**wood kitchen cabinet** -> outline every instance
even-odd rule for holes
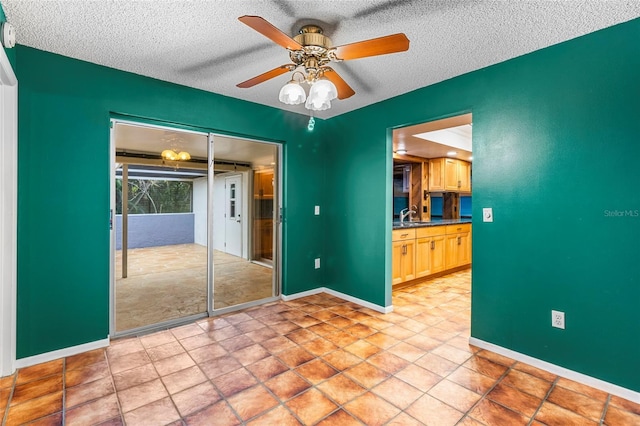
[[[416,230],[416,269],[415,273],[417,279],[445,270],[444,257],[444,248],[445,228],[442,226],[417,228]]]
[[[436,159],[429,159],[429,191],[433,192],[436,191],[445,191],[445,165],[444,158],[440,158]]]
[[[445,270],[445,235],[439,235],[431,238],[431,273],[434,274]]]
[[[457,159],[447,158],[437,158],[429,160],[429,191],[435,192],[439,191],[448,192],[471,192],[471,163]]]
[[[416,244],[415,235],[415,229],[409,230],[394,230],[392,238],[392,285],[399,284],[403,282],[415,279],[415,265],[416,255],[415,250]]]
[[[393,230],[392,243],[392,284],[394,285],[448,271],[471,264],[471,223],[464,224],[421,227],[410,229],[399,229]]]
[[[274,178],[274,174],[273,170],[262,170],[255,172],[254,183],[254,196],[257,198],[267,198],[265,199],[273,198],[274,192],[274,187],[273,182]]]
[[[464,192],[471,192],[471,163],[465,161],[459,160],[458,167],[458,178],[460,182],[459,191]]]
[[[254,195],[253,216],[253,258],[260,260],[273,260],[274,219],[273,221],[274,211],[273,201],[274,193],[274,173],[273,169],[254,171],[253,188]]]
[[[445,268],[450,269],[466,265],[471,263],[471,224],[462,224],[460,225],[450,225],[446,226],[445,248]]]

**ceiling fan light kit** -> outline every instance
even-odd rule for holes
[[[291,80],[280,89],[279,100],[286,104],[295,105],[304,103],[306,108],[313,111],[322,111],[330,108],[332,99],[347,99],[356,92],[327,64],[342,61],[405,51],[409,49],[409,40],[404,34],[400,33],[340,46],[333,47],[330,39],[324,35],[321,27],[314,25],[304,25],[296,36],[290,37],[261,17],[246,15],[238,18],[242,22],[288,50],[292,64],[283,65],[238,84],[237,87],[248,88],[290,71],[293,75]],[[305,82],[311,85],[308,98],[300,82]],[[301,76],[301,81],[295,81],[296,74]]]
[[[304,82],[304,76],[299,72],[295,72],[290,81],[282,87],[279,94],[279,98],[280,102],[291,105],[295,105],[300,104],[305,102],[306,98],[306,93],[303,88],[299,82],[295,80],[295,75],[297,74],[301,75]]]
[[[161,156],[164,160],[173,161],[187,161],[191,159],[191,157],[189,153],[185,151],[176,152],[176,151],[171,149],[167,149],[163,151],[162,150]]]

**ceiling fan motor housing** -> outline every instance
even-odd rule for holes
[[[293,37],[293,39],[305,47],[310,46],[314,46],[321,47],[327,49],[332,46],[331,40],[323,34],[323,29],[315,25],[305,25],[299,30],[299,34]]]
[[[295,64],[299,65],[304,65],[307,70],[315,70],[328,63],[330,59],[327,54],[332,45],[331,40],[323,34],[322,28],[315,25],[305,25],[300,29],[299,34],[293,37],[294,40],[303,46],[303,50],[294,51],[290,51],[290,57]]]

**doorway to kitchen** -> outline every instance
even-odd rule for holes
[[[471,243],[472,167],[472,116],[470,113],[393,130],[393,193],[392,269],[392,288],[403,287],[471,267]]]
[[[260,244],[254,241],[255,230],[251,192],[254,175],[270,169],[275,177],[279,174],[280,146],[276,144],[120,120],[113,120],[112,129],[113,162],[112,183],[111,336],[136,334],[172,326],[206,316],[237,309],[275,299],[280,289],[278,262],[265,265],[253,258],[251,248]],[[277,251],[279,223],[275,220],[277,202],[271,208],[271,247]]]

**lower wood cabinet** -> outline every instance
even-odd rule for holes
[[[393,230],[392,267],[392,283],[395,285],[466,265],[471,264],[471,224],[462,224],[458,225],[449,225],[425,227],[408,230]]]
[[[415,233],[415,229],[409,230],[394,230],[392,240],[392,283],[393,285],[412,280],[416,278],[415,271],[416,252],[415,250],[416,244]]]
[[[433,227],[416,228],[416,278],[421,278],[445,270],[445,251],[444,246],[445,234],[445,226],[435,226]]]
[[[466,265],[471,263],[471,224],[462,224],[460,225],[450,225],[446,226],[445,259],[445,265],[446,269],[450,269]]]

